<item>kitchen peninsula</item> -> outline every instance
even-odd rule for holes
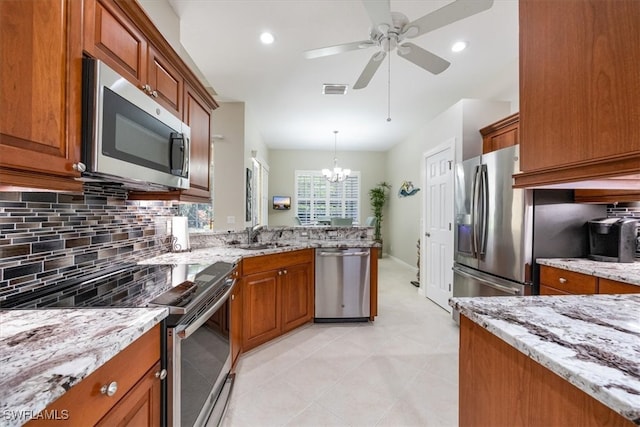
[[[459,418],[461,426],[509,426],[518,425],[541,426],[627,426],[640,425],[640,294],[624,295],[586,295],[476,298],[453,298],[449,303],[461,313]]]

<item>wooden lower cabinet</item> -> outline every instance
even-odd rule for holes
[[[232,294],[231,294],[229,306],[230,312],[230,335],[231,345],[232,367],[234,367],[242,350],[242,340],[243,332],[242,334],[243,316],[243,283],[241,279],[236,285]]]
[[[256,347],[312,320],[314,307],[314,266],[314,253],[312,248],[303,250],[243,259],[242,302],[242,352]]]
[[[640,293],[640,285],[636,285],[608,279],[600,278],[598,280],[598,293],[603,294],[621,294],[636,293]]]
[[[540,295],[567,294],[593,294],[597,293],[597,278],[589,275],[548,266],[541,266],[540,271]]]
[[[630,427],[634,424],[543,366],[533,360],[464,316],[460,318],[459,387],[459,426],[463,427],[510,426],[579,426],[583,427],[624,426]]]
[[[560,295],[583,294],[611,294],[640,293],[640,285],[636,285],[612,280],[548,266],[542,265],[540,268],[540,295]]]
[[[65,414],[69,417],[63,424],[73,426],[124,426],[139,427],[160,425],[161,404],[160,355],[160,326],[157,325],[123,350],[47,407],[43,419],[35,419],[26,424],[30,426],[51,425],[51,420],[46,420],[46,414]],[[116,382],[117,390],[111,397],[101,393],[101,388]]]

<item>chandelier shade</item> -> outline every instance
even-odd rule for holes
[[[338,131],[336,129],[334,132],[334,160],[332,169],[322,169],[322,173],[325,178],[330,182],[342,182],[347,179],[351,172],[351,169],[344,169],[338,166],[337,161],[337,135]]]

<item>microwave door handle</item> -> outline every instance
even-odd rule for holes
[[[185,146],[185,139],[183,134],[177,133],[170,133],[169,162],[169,166],[171,174],[181,176],[183,176],[184,172]],[[181,161],[174,164],[174,155],[177,149],[182,151]],[[176,166],[179,164],[182,169],[176,169]]]
[[[190,139],[187,137],[183,137],[184,141],[184,145],[185,147],[183,153],[183,159],[182,176],[184,177],[188,177],[189,175],[189,169],[190,163],[189,165],[190,157]]]

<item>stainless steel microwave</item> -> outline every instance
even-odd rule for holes
[[[99,60],[84,58],[83,63],[82,161],[81,170],[84,179],[94,179],[122,183],[127,189],[148,190],[189,189],[190,128],[148,95]]]

